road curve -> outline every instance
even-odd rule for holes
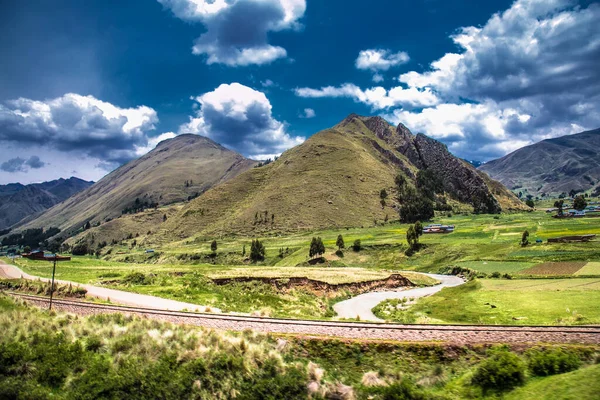
[[[600,326],[549,326],[545,327],[533,326],[424,325],[408,325],[327,321],[316,321],[247,317],[217,314],[203,314],[89,303],[59,299],[55,301],[53,306],[56,310],[85,316],[103,313],[118,313],[143,317],[179,324],[193,325],[213,329],[241,331],[248,329],[267,333],[309,336],[320,336],[362,340],[388,340],[406,342],[442,342],[462,345],[469,344],[498,343],[516,344],[549,343],[566,343],[600,345]],[[7,293],[34,305],[44,308],[48,307],[48,298],[14,293]]]
[[[130,306],[165,310],[180,311],[185,310],[203,312],[207,311],[206,307],[200,305],[182,302],[146,295],[106,288],[85,284],[61,280],[55,280],[54,283],[84,287],[87,291],[86,296],[97,298],[103,300],[109,300],[114,303]],[[0,278],[17,279],[21,278],[29,280],[39,280],[49,283],[50,279],[29,275],[16,266],[6,264],[0,260]],[[220,309],[212,308],[213,312],[220,312]]]
[[[339,317],[353,319],[360,318],[361,321],[371,321],[384,322],[373,314],[372,309],[384,300],[392,299],[413,298],[418,298],[431,295],[438,292],[444,288],[458,286],[466,282],[463,279],[456,276],[433,274],[423,274],[440,281],[440,284],[433,286],[397,291],[393,291],[371,292],[356,296],[344,301],[337,303],[333,307]]]

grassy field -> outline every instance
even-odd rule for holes
[[[557,236],[600,233],[600,218],[557,220],[542,212],[512,214],[438,216],[434,222],[456,225],[456,232],[445,235],[423,235],[420,240],[424,248],[411,257],[405,255],[407,225],[395,222],[366,228],[333,229],[260,238],[266,249],[266,259],[258,264],[248,260],[251,238],[237,237],[216,238],[219,247],[214,255],[210,249],[212,238],[194,237],[153,247],[154,252],[147,253],[143,235],[106,248],[99,259],[92,257],[74,257],[73,261],[60,264],[57,270],[57,278],[84,283],[100,284],[239,312],[257,312],[279,316],[326,318],[332,316],[331,299],[323,299],[305,291],[281,292],[263,283],[233,284],[218,287],[210,283],[209,278],[232,277],[266,277],[273,278],[306,277],[334,284],[384,278],[399,271],[437,272],[446,266],[459,266],[487,274],[510,274],[514,280],[503,281],[506,287],[494,289],[490,286],[501,282],[482,280],[482,287],[475,291],[479,297],[500,303],[489,293],[515,293],[509,287],[519,287],[521,279],[533,277],[570,277],[574,279],[600,276],[600,245],[597,240],[588,243],[548,244],[546,239]],[[443,320],[448,322],[523,323],[551,323],[555,321],[578,323],[579,313],[588,321],[598,316],[579,299],[582,291],[570,290],[561,292],[556,291],[530,298],[530,290],[523,295],[522,307],[529,304],[527,310],[507,304],[503,309],[460,308],[449,317],[441,318],[425,315],[419,316],[418,321]],[[309,265],[308,251],[311,238],[318,236],[323,239],[326,249],[323,264]],[[27,273],[47,277],[51,275],[51,263],[35,262],[20,259],[19,264]],[[144,285],[127,279],[134,272],[149,277]],[[342,253],[336,254],[336,239],[341,233],[347,246]],[[523,230],[529,230],[531,244],[523,248],[519,244]],[[532,317],[533,310],[548,302],[548,311]],[[361,251],[352,251],[351,246],[356,239],[361,239]],[[417,285],[432,283],[410,275]],[[596,290],[586,290],[587,296],[596,297]],[[336,300],[347,298],[349,294],[343,293]],[[563,300],[574,299],[572,306]],[[548,281],[549,286],[559,281]]]
[[[216,331],[120,315],[101,315],[82,317],[36,309],[0,295],[0,398],[55,399],[119,398],[138,399],[154,398],[171,399],[237,398],[247,400],[278,399],[339,398],[342,390],[351,398],[360,400],[413,399],[449,400],[468,399],[531,398],[538,391],[543,398],[575,399],[592,398],[598,387],[598,365],[593,365],[600,352],[599,346],[555,346],[510,348],[503,346],[450,346],[434,343],[426,344],[273,336],[247,331],[239,333]],[[503,384],[483,390],[481,383],[472,378],[483,370],[490,371],[492,379],[502,382],[503,370],[491,368],[489,360],[500,355],[515,359],[520,379],[514,387]],[[568,357],[569,362],[547,377],[536,373],[533,355],[542,361],[555,360],[557,354]],[[314,395],[309,398],[309,383]]]
[[[555,325],[600,324],[600,278],[588,278],[586,279],[528,279],[518,280],[488,279],[474,280],[462,286],[444,289],[433,296],[421,299],[407,310],[398,310],[391,312],[383,312],[386,303],[380,304],[376,309],[376,313],[379,317],[394,321],[409,322],[473,324]]]
[[[600,389],[600,365],[596,365],[552,377],[533,380],[523,387],[517,389],[505,397],[506,400],[571,400],[594,399],[599,397]]]

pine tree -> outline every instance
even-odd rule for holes
[[[527,230],[523,232],[521,242],[521,246],[524,247],[528,245],[529,243],[529,239],[528,241],[529,236],[529,232]]]
[[[345,245],[344,240],[342,235],[340,233],[337,238],[336,245],[341,252],[341,249],[345,248]]]
[[[573,208],[579,211],[580,211],[584,210],[587,206],[587,203],[584,197],[585,196],[580,195],[580,196],[575,197],[573,204]]]
[[[252,240],[250,257],[253,262],[260,261],[264,260],[265,256],[265,249],[263,244],[257,239],[256,240]]]

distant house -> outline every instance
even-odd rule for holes
[[[441,233],[450,233],[454,231],[455,227],[454,225],[431,224],[423,228],[423,232],[424,234]]]

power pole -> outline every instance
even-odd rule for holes
[[[52,310],[53,294],[54,290],[55,272],[57,260],[56,259],[56,253],[54,257],[53,268],[51,284],[50,293],[50,297],[49,310]]]

